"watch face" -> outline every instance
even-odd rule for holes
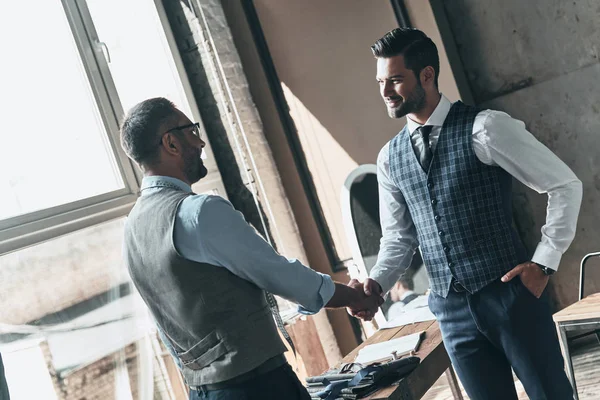
[[[556,271],[552,269],[544,266],[540,264],[534,262],[534,264],[538,266],[543,272],[546,275],[551,275]]]
[[[547,267],[543,268],[544,273],[547,275],[551,275],[555,272],[554,270]]]

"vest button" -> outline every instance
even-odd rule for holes
[[[441,229],[438,233],[439,236],[444,236],[444,231],[442,230]]]
[[[449,269],[450,267],[451,269],[454,265],[454,263],[450,262],[448,264]]]
[[[433,185],[434,186],[432,182],[428,182],[427,185],[427,187],[431,189],[432,187],[433,189]]]
[[[433,205],[437,204],[437,200],[436,199],[432,199],[431,202],[432,206]]]
[[[443,248],[444,252],[448,253],[449,251],[450,253],[450,248],[448,246],[444,246]]]
[[[435,221],[439,221],[441,220],[441,216],[439,215],[435,215],[434,217]]]

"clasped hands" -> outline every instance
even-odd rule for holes
[[[356,279],[352,279],[347,285],[357,290],[362,296],[359,301],[347,308],[348,313],[353,316],[368,321],[372,320],[376,312],[384,301],[382,294],[382,289],[378,282],[368,278],[364,282],[360,282]]]

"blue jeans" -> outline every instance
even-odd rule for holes
[[[207,390],[202,387],[198,390],[190,390],[189,400],[297,400],[310,400],[310,396],[299,380],[289,364],[284,365],[250,380],[234,386],[218,390]]]
[[[438,320],[445,346],[455,369],[467,393],[472,400],[516,400],[517,396],[512,374],[511,367],[520,380],[531,400],[573,400],[573,392],[564,370],[564,364],[559,345],[556,330],[545,294],[539,299],[532,295],[517,277],[506,284],[498,280],[472,295],[467,292],[458,293],[452,289],[446,299],[431,292],[429,298],[429,307]]]

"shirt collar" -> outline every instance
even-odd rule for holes
[[[407,290],[407,291],[403,293],[404,294],[400,297],[400,301],[404,300],[405,299],[409,296],[413,294],[414,294],[414,292],[410,290]]]
[[[440,100],[437,106],[434,111],[426,122],[425,125],[437,126],[441,127],[443,124],[450,110],[452,104],[442,93]],[[422,126],[422,125],[418,123],[407,117],[407,127],[411,136],[415,130]]]
[[[142,195],[144,195],[144,190],[154,188],[158,189],[163,188],[169,188],[186,192],[191,193],[192,189],[190,185],[176,178],[165,176],[147,176],[143,178],[141,188]]]

